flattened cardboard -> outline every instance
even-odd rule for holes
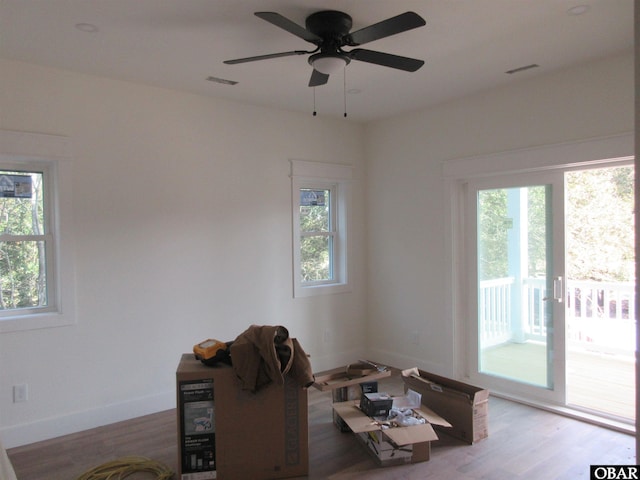
[[[395,442],[397,445],[402,446],[429,441],[433,441],[439,439],[433,428],[430,424],[426,423],[424,424],[414,426],[391,428],[384,431],[385,435]]]
[[[452,424],[432,410],[423,404],[418,408],[413,410],[419,413],[422,417],[426,419],[429,424],[434,425],[441,427],[451,428]]]
[[[447,419],[451,424],[451,428],[443,431],[470,444],[480,441],[488,436],[488,406],[489,390],[437,375],[415,368],[402,371],[402,375],[405,385],[405,389],[412,389],[422,394],[422,404],[432,409],[439,415]]]
[[[216,471],[210,477],[211,472],[201,473],[182,473],[180,466],[177,479],[200,479],[233,480],[243,478],[255,480],[267,480],[303,476],[308,474],[308,413],[307,390],[287,379],[284,386],[271,385],[255,393],[242,390],[233,369],[225,365],[210,367],[204,365],[191,354],[183,354],[176,373],[178,389],[181,382],[197,382],[203,379],[210,379],[213,383],[213,397],[214,411],[212,417],[214,422]],[[178,390],[178,465],[181,466],[184,443],[180,424],[181,414],[180,393]]]
[[[380,430],[380,426],[372,419],[364,414],[359,408],[358,404],[354,402],[349,401],[347,402],[342,402],[333,404],[333,409],[351,429],[353,432],[358,433]]]
[[[352,365],[348,365],[325,371],[314,373],[315,381],[312,386],[321,391],[326,391],[372,381],[391,376],[391,370],[379,371],[366,366],[359,369],[357,364]]]

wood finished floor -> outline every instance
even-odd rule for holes
[[[635,441],[634,437],[498,398],[490,397],[489,418],[489,438],[471,446],[444,435],[432,447],[431,461],[386,468],[378,467],[352,434],[341,433],[333,426],[331,418],[331,394],[320,392],[312,388],[309,392],[309,432],[310,466],[308,479],[416,480],[421,479],[446,480],[491,479],[564,480],[588,479],[590,464],[635,464]],[[177,467],[177,452],[176,415],[174,409],[127,421],[12,449],[8,453],[19,480],[73,480],[91,468],[122,456],[142,455],[164,463],[175,471]],[[380,381],[380,389],[393,394],[402,393],[401,380],[396,376]],[[132,480],[149,480],[154,477],[147,472],[126,477]]]

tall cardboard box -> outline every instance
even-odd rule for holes
[[[406,389],[411,389],[421,394],[422,404],[431,409],[450,423],[452,427],[442,430],[448,434],[471,444],[488,437],[488,408],[489,390],[437,375],[415,368],[411,368],[401,372]]]
[[[271,385],[255,393],[242,390],[233,369],[226,365],[211,367],[205,366],[191,354],[183,354],[176,372],[179,480],[234,480],[238,479],[267,480],[308,475],[308,434],[307,391],[288,378],[283,386]]]

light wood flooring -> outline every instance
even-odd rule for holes
[[[635,437],[491,396],[489,410],[489,437],[474,445],[468,445],[444,435],[432,445],[431,461],[392,467],[378,467],[352,434],[339,432],[332,423],[331,395],[311,388],[309,392],[309,431],[310,465],[308,479],[365,479],[416,480],[420,479],[449,480],[488,479],[565,480],[588,479],[590,464],[635,464]],[[131,420],[9,450],[8,454],[19,480],[73,480],[91,468],[122,456],[142,455],[164,463],[175,471],[177,464],[176,414],[174,409]],[[380,382],[380,390],[393,394],[402,393],[401,380],[395,375]],[[151,480],[152,474],[133,474],[128,479]]]

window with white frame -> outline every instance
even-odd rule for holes
[[[292,192],[293,254],[294,297],[343,292],[348,290],[347,240],[347,222],[350,199],[351,166],[293,160],[291,164]]]
[[[0,243],[0,332],[5,332],[74,324],[74,274],[69,231],[70,197],[68,142],[62,137],[16,132],[0,131]]]
[[[55,298],[55,282],[51,281],[52,263],[51,252],[53,245],[53,230],[49,224],[51,218],[50,203],[46,196],[49,188],[44,188],[49,181],[49,174],[46,168],[32,168],[28,170],[8,169],[0,162],[0,316],[12,315],[18,312],[35,312],[50,309],[50,298]]]

